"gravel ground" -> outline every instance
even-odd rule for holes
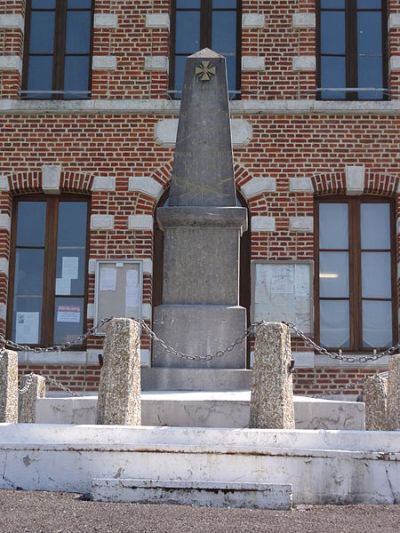
[[[242,509],[217,509],[170,505],[118,504],[83,501],[77,494],[0,490],[0,532],[46,533],[83,532],[155,532],[160,533],[179,532],[226,532],[255,533],[259,532],[300,533],[308,532],[323,533],[364,533],[369,532],[400,533],[400,505],[386,506],[363,505],[351,506],[300,506],[292,511],[266,511]]]

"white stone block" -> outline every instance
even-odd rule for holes
[[[152,197],[158,201],[162,194],[164,189],[162,185],[157,181],[153,178],[149,176],[135,176],[133,177],[129,177],[129,181],[128,190],[133,192],[135,191],[140,192]]]
[[[22,72],[22,60],[20,56],[12,55],[6,55],[4,56],[0,56],[0,71],[11,71],[15,70],[19,72],[20,75]]]
[[[294,177],[289,179],[289,188],[290,192],[313,192],[313,187],[311,178],[307,177]]]
[[[146,56],[145,59],[144,69],[145,71],[149,71],[168,72],[169,70],[169,61],[167,56]]]
[[[115,177],[107,176],[96,176],[93,181],[92,190],[94,192],[112,192],[116,190]]]
[[[243,71],[256,72],[260,72],[265,71],[265,57],[261,56],[242,56],[241,63],[242,72]]]
[[[147,13],[145,21],[146,28],[153,29],[168,29],[169,31],[170,25],[170,18],[168,13]]]
[[[271,216],[251,216],[251,232],[275,232],[275,218]]]
[[[42,188],[45,193],[52,194],[59,194],[60,192],[61,177],[62,167],[61,165],[43,165],[42,168]]]
[[[87,305],[87,319],[94,319],[95,317],[95,305],[94,303],[90,303],[88,304]]]
[[[96,259],[89,259],[88,264],[88,273],[90,274],[94,274],[96,269]]]
[[[24,32],[24,18],[22,15],[18,14],[2,14],[4,15],[0,15],[0,29],[18,29],[22,32]]]
[[[116,56],[107,56],[103,55],[105,56],[93,56],[92,61],[92,70],[116,70],[117,68],[117,60]]]
[[[253,178],[247,182],[241,187],[241,191],[245,198],[248,199],[262,193],[268,193],[275,192],[276,188],[276,182],[275,178],[269,177],[259,177]]]
[[[152,275],[153,271],[153,263],[152,259],[148,258],[146,258],[142,260],[143,273],[144,273]]]
[[[298,12],[293,14],[292,22],[293,28],[298,29],[312,29],[316,27],[316,18],[315,13],[304,13]]]
[[[292,65],[294,71],[315,71],[316,69],[316,57],[314,56],[298,56],[293,58]]]
[[[365,169],[364,165],[348,165],[345,167],[346,187],[346,193],[349,195],[358,195],[363,193],[365,185]]]
[[[391,56],[389,59],[389,72],[393,71],[397,71],[400,70],[400,56]]]
[[[7,314],[7,305],[4,303],[0,303],[0,319],[5,320],[6,320]]]
[[[242,29],[256,29],[260,28],[260,29],[264,28],[265,24],[265,15],[261,13],[246,13],[242,15]]]
[[[388,22],[388,28],[389,30],[393,29],[400,28],[400,13],[392,13],[389,15]]]
[[[93,230],[112,230],[114,227],[114,216],[112,215],[91,215],[90,224],[90,228]]]
[[[9,232],[10,232],[11,226],[11,216],[5,213],[0,213],[0,230],[5,230]]]
[[[313,216],[296,216],[294,217],[289,217],[289,230],[293,232],[298,232],[313,233]]]
[[[8,276],[9,270],[9,263],[8,259],[4,257],[0,257],[0,273],[3,273]]]
[[[174,147],[176,143],[176,139],[178,126],[178,119],[164,119],[156,123],[154,133],[156,142],[162,146],[167,147]],[[233,146],[243,146],[248,144],[252,138],[252,127],[249,121],[242,119],[231,119],[230,124],[231,124],[232,142]]]
[[[118,26],[118,15],[114,14],[110,14],[98,13],[99,14],[94,14],[94,20],[93,24],[94,28],[116,29]]]
[[[128,219],[128,229],[138,231],[153,231],[154,220],[152,215],[140,214],[142,215],[130,215]]]
[[[315,366],[315,356],[313,352],[293,352],[292,354],[295,360],[295,368],[314,368]]]
[[[141,349],[140,351],[141,361],[141,367],[150,367],[151,365],[151,354],[150,350],[145,349]]]
[[[9,182],[8,177],[4,175],[0,175],[0,191],[7,192],[10,190]]]
[[[152,305],[150,304],[144,303],[146,304],[142,304],[142,319],[147,320],[152,320]]]

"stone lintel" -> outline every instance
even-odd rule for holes
[[[240,228],[243,232],[247,230],[247,209],[240,207],[175,207],[164,207],[157,209],[157,220],[162,230],[168,227],[195,226],[216,227],[229,227]]]

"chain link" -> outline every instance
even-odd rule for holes
[[[19,394],[22,395],[23,395],[28,392],[33,382],[33,374],[32,372],[26,376],[26,381],[24,385],[21,389],[18,389]]]

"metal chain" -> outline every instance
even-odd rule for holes
[[[376,361],[386,356],[390,356],[400,351],[400,342],[381,352],[368,355],[354,356],[344,355],[340,352],[331,352],[319,345],[309,337],[294,324],[289,322],[282,322],[285,324],[296,333],[296,336],[300,337],[303,341],[321,355],[326,356],[332,359],[352,363],[365,363],[369,361]]]
[[[33,382],[33,374],[32,372],[25,377],[27,378],[24,386],[20,389],[18,389],[18,391],[20,395],[25,395],[23,394],[27,393]]]
[[[49,384],[53,385],[61,390],[62,390],[75,397],[80,397],[79,393],[73,391],[62,383],[53,377],[46,375],[41,374],[46,380]]]

